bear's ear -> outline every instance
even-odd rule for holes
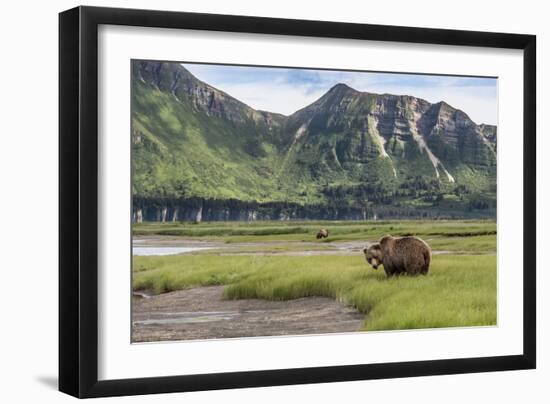
[[[390,235],[387,235],[381,238],[379,243],[381,244],[379,245],[383,245],[390,241],[390,240],[394,238]]]
[[[381,247],[379,243],[373,243],[368,247],[368,251],[369,250],[373,252],[377,252],[381,251]]]

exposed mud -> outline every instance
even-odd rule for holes
[[[341,241],[329,242],[279,241],[227,243],[217,241],[210,241],[168,236],[158,236],[138,237],[134,236],[133,240],[135,255],[158,255],[200,253],[205,252],[209,254],[220,255],[253,255],[257,256],[274,255],[299,256],[328,255],[361,255],[363,249],[368,243],[364,241]],[[468,251],[432,250],[432,255],[461,254],[472,254]],[[494,253],[476,253],[480,255],[494,255]],[[144,250],[150,252],[144,254]]]
[[[189,289],[151,296],[145,293],[133,294],[133,329],[132,342],[168,341],[221,338],[336,333],[358,331],[363,323],[364,315],[329,298],[321,297],[311,297],[285,301],[270,301],[254,299],[227,300],[223,298],[223,286],[214,286]]]
[[[134,236],[133,240],[134,250],[134,255],[167,255],[167,252],[172,254],[199,253],[204,252],[217,255],[288,255],[292,256],[313,255],[354,255],[360,253],[365,246],[365,241],[354,241],[323,243],[315,242],[293,241],[238,242],[234,243],[226,243],[218,241],[189,239],[180,237],[164,236],[150,236],[144,237]]]

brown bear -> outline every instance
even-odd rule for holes
[[[363,252],[368,263],[376,270],[382,263],[387,277],[403,274],[414,275],[423,274],[427,274],[431,260],[431,249],[429,245],[421,239],[417,237],[399,237],[385,236],[377,243],[372,244],[364,248]]]
[[[316,237],[317,239],[326,238],[328,237],[328,230],[324,229],[320,229]]]

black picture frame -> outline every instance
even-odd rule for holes
[[[110,8],[79,7],[59,13],[59,291],[59,390],[77,397],[96,397],[315,383],[525,369],[533,369],[536,365],[536,98],[536,37],[532,35],[480,32],[269,18]],[[473,358],[256,371],[99,381],[98,376],[98,107],[98,28],[99,24],[200,30],[399,42],[517,49],[522,50],[524,59],[523,94],[524,187],[523,282],[523,353],[519,355]]]

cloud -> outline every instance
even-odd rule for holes
[[[433,103],[443,101],[465,112],[477,123],[497,124],[497,80],[490,78],[478,78],[387,73],[333,71],[302,69],[190,64],[184,64],[195,76],[229,94],[254,108],[288,115],[310,104],[319,98],[334,85],[338,83],[345,83],[356,90],[383,94],[410,95],[421,98]]]

